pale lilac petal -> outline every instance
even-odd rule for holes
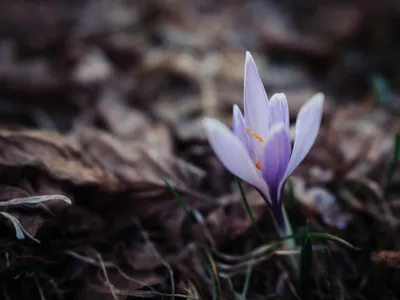
[[[271,127],[276,124],[282,123],[284,124],[287,131],[289,131],[289,112],[287,99],[284,93],[277,93],[272,96],[270,100],[269,107],[269,126]]]
[[[261,79],[259,75],[254,61],[250,53],[246,51],[244,86],[244,116],[246,125],[253,131],[263,138],[267,135],[269,123],[268,120],[268,99]],[[251,139],[253,145],[257,144],[255,140]]]
[[[246,149],[239,139],[234,135],[232,131],[218,120],[206,117],[203,121],[203,124],[205,129],[211,146],[216,155],[224,166],[232,173],[238,177],[252,185],[264,193],[268,192],[266,185],[259,174]]]
[[[285,173],[290,158],[291,146],[289,134],[284,124],[280,123],[273,126],[270,130],[270,134],[265,142],[265,146],[263,152],[263,158],[261,162],[262,177],[266,182],[269,188],[272,204],[278,204],[280,200],[280,183]]]
[[[303,160],[310,150],[316,139],[320,126],[323,112],[324,94],[318,93],[311,98],[300,110],[297,117],[296,124],[296,133],[294,145],[293,150],[283,181],[284,182],[292,173]]]
[[[235,135],[242,143],[245,147],[251,158],[254,164],[256,162],[254,152],[251,145],[249,138],[249,133],[248,135],[247,129],[244,118],[241,112],[239,107],[235,104],[233,108],[233,132]]]

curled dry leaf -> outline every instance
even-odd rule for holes
[[[400,251],[377,251],[379,252],[375,252],[371,253],[371,260],[375,263],[380,263],[396,269],[400,268]]]
[[[21,204],[35,204],[47,201],[61,200],[69,204],[71,204],[71,200],[68,198],[62,195],[44,195],[42,196],[34,196],[22,198],[16,198],[6,201],[0,202],[0,206],[23,205]]]
[[[113,75],[113,70],[111,65],[109,61],[105,55],[100,49],[94,48],[89,51],[83,56],[76,66],[72,76],[77,82],[85,84],[92,84],[98,82],[103,81],[109,78]]]
[[[283,50],[290,50],[311,55],[315,57],[325,57],[330,55],[334,52],[333,41],[325,36],[316,32],[308,32],[299,30],[297,26],[291,22],[290,18],[278,6],[270,2],[268,5],[268,10],[263,9],[256,10],[254,19],[256,20],[258,26],[262,27],[262,36],[264,41],[268,46]]]
[[[44,196],[29,196],[35,193],[29,185],[21,180],[21,187],[6,185],[0,185],[0,206],[1,210],[7,210],[9,216],[3,215],[13,222],[14,227],[19,229],[16,231],[17,238],[22,239],[27,234],[32,240],[48,219],[59,214],[67,206],[71,203],[68,197],[62,195]],[[44,190],[42,191],[50,192],[54,194],[61,191],[57,191],[53,188]],[[42,185],[38,181],[38,187]],[[40,189],[35,192],[40,193]]]
[[[195,189],[205,175],[202,170],[184,161],[173,156],[170,149],[163,144],[165,133],[169,134],[165,127],[156,126],[148,130],[147,135],[143,137],[143,140],[125,141],[118,139],[103,131],[89,128],[81,128],[73,134],[85,150],[88,158],[93,164],[97,164],[109,172],[122,179],[132,187],[142,184],[164,186],[163,178],[169,181],[172,185],[189,189]]]
[[[34,167],[46,173],[54,179],[68,181],[78,185],[98,185],[108,189],[115,189],[118,183],[117,179],[110,173],[106,172],[97,165],[89,162],[82,153],[79,148],[75,146],[66,138],[56,133],[29,130],[11,131],[2,129],[0,132],[0,166],[15,167],[21,168],[26,167]]]
[[[2,206],[10,212],[11,214],[1,213],[6,217],[13,222],[15,229],[19,228],[21,229],[16,231],[18,239],[23,239],[24,235],[23,233],[33,240],[40,242],[34,237],[48,219],[55,215],[54,210],[49,210],[46,212],[50,213],[50,216],[40,212],[30,209],[23,209],[21,206],[28,204],[29,205],[35,204],[38,205],[45,202],[64,202],[65,205],[58,205],[57,208],[59,212],[66,205],[71,204],[71,200],[65,196],[59,195],[51,195],[49,196],[35,196],[23,198],[15,198],[11,200],[0,202],[0,206]],[[52,206],[55,207],[54,203]]]
[[[30,193],[26,190],[22,188],[18,187],[1,184],[0,187],[0,201],[6,201],[10,199],[17,198],[26,197],[30,196]]]
[[[321,7],[318,11],[314,21],[315,23],[315,28],[317,28],[326,35],[338,40],[344,39],[354,34],[356,30],[360,28],[362,20],[364,16],[364,12],[362,8],[352,3],[346,3],[336,3],[329,5]],[[337,22],[337,20],[341,20],[341,22]]]
[[[151,287],[162,283],[161,278],[157,277],[154,272],[150,272],[136,273],[132,276],[123,273],[119,270],[112,268],[103,268],[103,276],[98,276],[99,270],[95,269],[91,269],[85,280],[85,285],[75,299],[76,300],[99,299],[105,300],[126,299],[130,296],[136,296],[140,297],[141,294],[140,289]],[[153,293],[144,291],[143,292],[144,297],[151,295]]]
[[[101,95],[97,105],[97,110],[109,129],[113,133],[119,138],[126,139],[136,140],[136,138],[141,136],[145,133],[148,133],[150,125],[150,121],[145,114],[136,109],[129,107],[125,100],[126,95],[119,89],[107,88]]]
[[[20,213],[16,212],[12,213],[0,212],[1,214],[12,222],[16,231],[16,237],[19,239],[23,239],[26,235],[34,241],[38,242],[40,241],[34,238],[34,237],[45,221],[45,218],[39,215],[29,216],[25,216]],[[69,198],[62,195],[45,195],[41,196],[35,196],[19,198],[13,198],[13,199],[0,202],[0,206],[9,209],[11,206],[11,212],[13,207],[17,206],[21,206],[25,204],[37,204],[49,201],[55,202],[60,201],[64,202],[67,204],[71,204],[71,200]]]
[[[251,229],[253,225],[249,216],[239,195],[229,195],[216,200],[221,206],[211,211],[205,218],[205,224],[216,241],[219,241],[227,239],[233,239],[242,235],[250,229]],[[255,199],[257,195],[251,191],[250,198],[247,198],[250,208],[255,219],[259,220],[267,215],[266,213],[268,208],[265,203],[260,203]]]
[[[81,128],[73,133],[72,135],[83,148],[88,158],[94,164],[99,165],[124,183],[125,188],[130,193],[118,207],[112,206],[113,210],[125,215],[129,212],[133,212],[141,218],[156,218],[158,223],[161,219],[163,224],[167,229],[172,239],[180,240],[181,226],[185,218],[185,214],[182,208],[164,183],[163,179],[167,180],[176,190],[186,203],[190,209],[206,209],[216,205],[213,199],[201,193],[199,189],[206,173],[199,168],[173,155],[171,150],[163,144],[165,128],[156,126],[149,129],[146,136],[142,139],[131,141],[125,141],[117,138],[105,132],[91,128]],[[110,209],[113,204],[109,203]]]

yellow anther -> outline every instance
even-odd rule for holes
[[[247,128],[247,130],[250,134],[251,135],[255,138],[259,140],[260,142],[264,142],[264,141],[258,134],[254,132],[249,128]]]
[[[261,170],[261,162],[259,161],[258,160],[255,164],[256,168],[260,170]]]

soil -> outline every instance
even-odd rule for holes
[[[400,299],[400,170],[399,165],[400,135],[400,6],[396,1],[236,0],[208,1],[182,0],[114,1],[65,0],[45,1],[8,0],[0,2],[0,198],[0,277],[0,300],[35,300],[70,299],[74,300],[183,299]],[[242,106],[244,58],[248,49],[253,55],[268,95],[283,91],[288,97],[292,125],[300,108],[314,93],[324,92],[326,96],[322,125],[315,145],[285,187],[285,203],[299,246],[306,245],[304,237],[307,221],[311,231],[337,236],[355,247],[348,247],[335,241],[314,238],[312,258],[300,247],[293,255],[308,259],[299,279],[287,263],[287,257],[293,254],[277,241],[266,204],[252,187],[243,183],[244,191],[257,226],[255,227],[244,206],[235,178],[218,161],[208,142],[201,122],[204,116],[214,117],[231,126],[232,105]],[[50,195],[45,202],[32,203],[34,198]]]

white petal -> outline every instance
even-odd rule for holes
[[[318,93],[311,98],[300,110],[297,117],[296,124],[296,135],[292,154],[284,177],[282,181],[285,181],[292,173],[303,160],[310,150],[315,141],[320,127],[323,109],[324,98],[324,94]]]
[[[246,51],[244,86],[244,116],[246,124],[253,131],[263,138],[265,138],[268,132],[269,123],[268,120],[268,99],[261,79],[254,61],[250,53]],[[255,144],[254,138],[251,143]]]
[[[243,144],[239,140],[227,127],[218,120],[206,117],[203,121],[203,124],[205,129],[211,146],[216,155],[225,167],[233,174],[257,188],[263,192],[267,190],[265,182],[262,179]]]
[[[289,132],[289,112],[287,100],[285,94],[281,93],[277,93],[272,96],[270,100],[269,107],[269,124],[270,128],[276,124],[283,123],[285,127],[285,130]]]
[[[235,104],[233,108],[233,124],[232,129],[234,134],[242,143],[245,147],[251,158],[254,164],[256,161],[254,153],[254,152],[251,145],[244,118],[239,107]]]

